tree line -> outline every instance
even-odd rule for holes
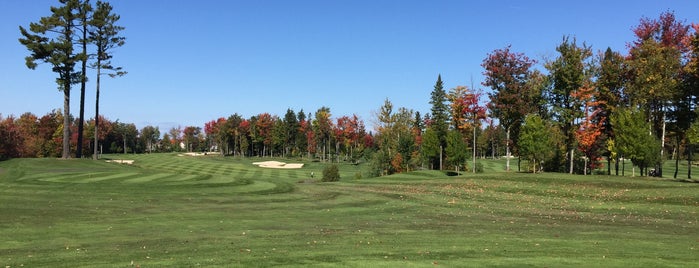
[[[477,157],[502,155],[502,147],[507,158],[506,170],[510,170],[510,158],[517,156],[519,170],[524,159],[525,169],[534,172],[546,171],[585,174],[606,167],[605,174],[625,175],[623,161],[631,160],[634,174],[639,167],[639,174],[662,176],[664,160],[675,160],[674,178],[678,176],[679,159],[687,159],[689,170],[687,176],[691,178],[694,145],[699,143],[699,123],[696,119],[699,90],[699,24],[689,24],[676,18],[673,12],[668,11],[655,18],[642,18],[633,30],[636,39],[628,43],[628,51],[622,53],[609,48],[595,52],[588,44],[578,42],[575,37],[565,36],[556,48],[556,58],[543,60],[543,69],[534,68],[539,62],[513,50],[510,46],[489,52],[481,64],[485,78],[481,85],[491,89],[486,99],[478,89],[460,86],[444,91],[442,77],[438,77],[431,94],[431,112],[422,118],[419,112],[403,107],[397,109],[387,100],[376,116],[379,123],[375,137],[377,149],[373,162],[382,175],[419,168],[448,169],[478,171]]]
[[[88,122],[88,127],[104,121],[104,134],[79,129],[82,120],[73,120],[65,109],[60,117],[55,110],[40,119],[28,114],[0,119],[0,135],[23,134],[1,139],[44,139],[47,145],[57,143],[55,130],[62,130],[62,156],[66,156],[66,133],[77,133],[75,143],[76,158],[85,153],[81,146],[91,147],[94,156],[99,146],[105,152],[125,152],[128,147],[137,152],[168,151],[204,151],[239,156],[307,157],[327,161],[369,162],[375,176],[426,168],[476,172],[481,168],[476,159],[507,157],[506,169],[511,170],[510,160],[516,156],[518,169],[586,174],[605,167],[607,174],[625,174],[623,162],[627,158],[644,174],[654,173],[662,176],[662,162],[673,159],[677,167],[682,157],[692,166],[693,146],[699,142],[699,125],[696,121],[699,84],[699,25],[679,20],[669,10],[656,18],[641,18],[638,25],[632,28],[636,39],[629,42],[625,53],[608,49],[597,51],[567,35],[556,48],[556,58],[539,61],[514,51],[510,45],[488,53],[481,64],[485,78],[481,85],[490,89],[487,94],[471,85],[444,90],[442,76],[438,76],[430,95],[431,110],[424,114],[405,107],[397,108],[387,99],[374,115],[374,129],[370,132],[356,115],[332,118],[329,107],[322,107],[313,114],[289,109],[283,117],[264,113],[245,118],[237,114],[212,120],[201,127],[174,128],[161,136],[158,128],[149,127],[138,132],[132,124],[112,122],[98,115]],[[56,150],[34,149],[30,152],[17,153],[30,147],[11,146],[21,143],[2,142],[0,157],[53,156]],[[78,142],[83,134],[97,139],[93,143]],[[58,78],[60,90],[67,91],[71,84]],[[105,51],[124,42],[116,33],[114,41]],[[105,68],[119,75],[120,69],[106,63]],[[42,58],[33,51],[26,64]],[[85,76],[65,73],[71,82]],[[33,121],[39,127],[25,130],[26,122]],[[60,64],[54,64],[54,71],[63,70]],[[91,58],[77,53],[76,59]]]
[[[483,62],[486,79],[482,84],[492,89],[489,106],[492,116],[498,119],[508,134],[508,147],[512,147],[516,155],[528,160],[532,171],[543,170],[587,174],[590,170],[601,167],[606,162],[606,173],[619,175],[619,162],[629,158],[641,174],[663,176],[662,165],[665,160],[675,159],[675,178],[681,158],[687,159],[691,173],[693,145],[697,143],[697,96],[699,92],[699,25],[678,20],[673,13],[668,11],[655,18],[642,18],[633,29],[636,39],[628,43],[628,51],[623,53],[608,49],[594,53],[592,47],[566,36],[556,48],[557,58],[544,61],[545,75],[531,67],[537,62],[520,53],[512,52],[509,47],[492,51]]]
[[[146,126],[138,130],[135,124],[110,120],[100,115],[101,131],[97,133],[97,143],[91,142],[95,139],[94,125],[97,121],[92,118],[86,121],[83,136],[89,138],[83,140],[82,155],[89,156],[96,150],[101,153],[201,152],[217,153],[234,156],[287,157],[311,157],[326,161],[348,161],[357,162],[364,155],[365,149],[374,147],[372,133],[366,131],[363,121],[356,115],[331,118],[330,108],[322,107],[313,114],[301,111],[296,113],[290,108],[283,118],[266,113],[245,118],[238,114],[205,123],[203,128],[196,126],[174,127],[163,133],[158,127]],[[0,115],[0,154],[1,158],[22,157],[60,157],[62,152],[63,113],[58,109],[40,117],[27,112],[17,117]],[[77,151],[78,124],[74,117],[69,119],[72,136],[70,137],[71,151]]]

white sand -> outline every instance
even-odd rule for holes
[[[189,153],[179,154],[177,155],[180,156],[199,156],[212,155],[221,154],[218,152],[209,152],[203,153],[187,152]]]
[[[265,161],[263,162],[254,162],[253,165],[256,165],[260,167],[267,168],[288,169],[297,169],[302,168],[304,164],[296,163],[290,163],[288,164],[283,162],[275,161]]]
[[[106,160],[106,162],[111,163],[115,163],[126,164],[130,165],[134,163],[135,160]]]

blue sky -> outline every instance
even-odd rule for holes
[[[333,117],[358,114],[370,127],[373,114],[387,97],[396,107],[407,107],[423,113],[429,112],[429,96],[438,74],[442,75],[447,90],[459,85],[482,87],[482,61],[489,52],[511,44],[514,51],[522,52],[540,62],[556,56],[555,48],[566,34],[599,50],[610,48],[625,53],[627,43],[633,40],[631,29],[643,16],[655,18],[665,10],[675,11],[677,17],[688,22],[699,22],[699,1],[596,1],[392,1],[386,0],[364,1],[334,0],[320,1],[228,1],[134,0],[111,2],[125,27],[126,45],[114,51],[114,62],[130,72],[125,77],[102,80],[100,112],[111,120],[134,123],[140,128],[147,125],[159,126],[163,132],[174,126],[203,126],[205,122],[237,113],[247,117],[265,112],[282,116],[288,108],[313,113],[322,106],[330,107]],[[49,14],[49,6],[58,4],[58,0],[0,0],[0,113],[4,116],[31,112],[40,116],[62,106],[62,93],[57,90],[55,76],[48,65],[42,65],[31,71],[23,64],[28,52],[17,40],[20,36],[18,28]],[[95,84],[88,82],[86,98],[86,118],[94,117]],[[78,115],[79,89],[72,92],[71,114]],[[94,81],[94,72],[88,76]]]

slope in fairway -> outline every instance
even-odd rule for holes
[[[699,184],[645,178],[507,173],[498,172],[503,164],[502,160],[483,163],[488,173],[450,177],[439,171],[421,171],[378,178],[353,179],[356,173],[366,174],[367,165],[339,164],[342,181],[337,183],[309,183],[311,172],[321,177],[324,164],[304,161],[304,168],[294,170],[258,168],[251,163],[266,160],[298,162],[304,159],[244,159],[218,156],[182,157],[172,154],[106,156],[136,160],[132,166],[88,160],[16,159],[0,163],[0,267],[255,267],[266,266],[299,267],[317,266],[416,267],[492,266],[577,267],[693,267],[697,261],[699,243]]]

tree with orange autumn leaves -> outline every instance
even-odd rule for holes
[[[451,90],[448,96],[451,108],[452,122],[454,128],[465,134],[468,132],[472,133],[471,139],[472,153],[472,160],[473,164],[472,168],[472,172],[476,173],[476,151],[477,129],[481,127],[481,121],[487,119],[487,105],[482,104],[480,103],[482,94],[481,92],[475,91],[464,86],[457,86]]]
[[[578,149],[584,154],[585,161],[583,174],[587,175],[589,167],[590,170],[597,168],[604,145],[602,138],[605,118],[599,114],[603,111],[600,107],[602,103],[596,96],[597,92],[590,82],[577,91],[572,93],[573,97],[583,104],[583,108],[584,116],[581,121],[578,129],[574,134],[578,145]]]

